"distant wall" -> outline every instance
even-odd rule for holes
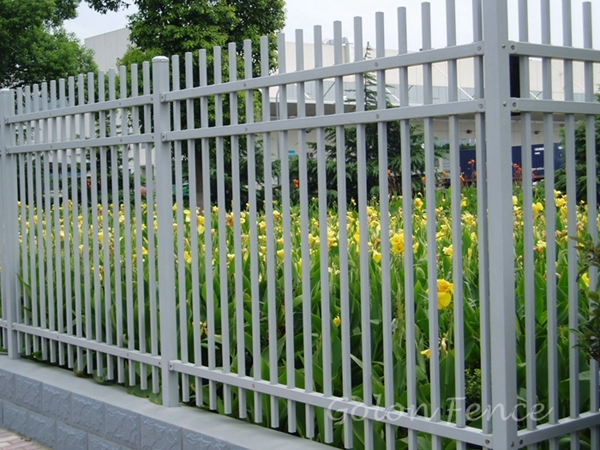
[[[111,69],[117,69],[117,59],[122,57],[130,44],[129,39],[130,30],[126,28],[91,37],[84,40],[85,47],[92,49],[95,53],[94,59],[98,66],[99,70],[106,72]]]

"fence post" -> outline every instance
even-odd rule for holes
[[[159,295],[160,341],[162,385],[162,405],[171,407],[179,405],[178,378],[177,373],[170,370],[169,363],[177,359],[176,303],[174,257],[173,226],[172,176],[171,145],[163,139],[165,133],[170,131],[170,108],[168,103],[162,101],[162,95],[169,91],[169,60],[165,57],[159,56],[152,59],[153,80],[154,134],[157,217],[158,225],[157,235],[158,241],[158,259],[157,263],[158,271]]]
[[[486,0],[483,8],[485,96],[485,119],[488,172],[488,205],[495,205],[489,208],[489,266],[493,273],[490,277],[490,297],[481,301],[489,301],[490,316],[491,352],[494,356],[491,361],[492,409],[492,447],[505,449],[518,447],[517,438],[517,423],[514,417],[517,397],[516,370],[516,318],[514,283],[514,260],[512,186],[511,121],[509,69],[508,18],[507,0]]]
[[[11,127],[6,122],[7,117],[14,114],[14,91],[3,88],[0,92],[0,144],[1,148],[0,159],[0,205],[2,213],[2,218],[0,222],[1,244],[0,252],[1,272],[1,293],[3,316],[7,322],[6,343],[9,359],[19,359],[17,332],[13,330],[13,322],[16,322],[18,300],[18,280],[17,275],[19,271],[18,235],[17,178],[16,156],[8,154],[7,150],[10,145],[14,143],[14,135],[11,131]]]

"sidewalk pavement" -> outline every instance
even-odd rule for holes
[[[48,448],[28,438],[20,436],[19,435],[2,428],[0,428],[0,450],[48,450]]]

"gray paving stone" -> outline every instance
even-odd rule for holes
[[[147,417],[141,416],[141,446],[142,450],[181,450],[182,447],[181,428]]]
[[[104,411],[104,403],[76,394],[72,394],[71,399],[71,416],[70,425],[72,425],[88,432],[100,436],[104,436],[105,432]]]
[[[30,411],[27,418],[27,431],[24,435],[51,448],[58,448],[56,445],[56,421],[41,414]]]
[[[12,401],[18,400],[19,404],[37,412],[42,412],[42,383],[38,381],[23,377],[17,377],[15,381],[15,393]]]
[[[56,426],[56,448],[63,450],[81,450],[87,448],[87,432],[80,430],[59,422]]]
[[[105,432],[104,437],[109,440],[129,447],[140,448],[140,423],[139,414],[115,406],[105,405]]]
[[[229,450],[229,446],[226,442],[203,435],[198,433],[183,429],[182,433],[183,441],[183,450]]]
[[[10,430],[22,435],[26,435],[27,430],[28,416],[28,411],[7,401],[4,401],[4,427]]]
[[[71,415],[71,393],[66,390],[44,384],[42,390],[42,412],[46,415],[54,418],[62,422],[67,423]]]
[[[109,441],[92,434],[88,434],[88,450],[122,450],[123,447],[120,445]]]
[[[8,400],[12,400],[14,393],[14,375],[6,371],[0,370],[0,398]]]
[[[3,426],[3,413],[4,403],[1,399],[0,401],[0,426]]]

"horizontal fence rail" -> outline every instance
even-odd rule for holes
[[[366,51],[360,18],[355,18],[353,62],[343,62],[342,24],[334,23],[333,61],[324,61],[321,27],[314,27],[314,59],[307,70],[303,32],[297,31],[294,55],[286,54],[285,35],[278,35],[276,64],[269,39],[191,53],[106,72],[0,92],[1,247],[0,344],[9,354],[47,361],[102,382],[114,382],[166,406],[195,405],[341,448],[382,448],[598,448],[600,427],[598,363],[577,346],[576,332],[592,312],[588,294],[598,288],[597,269],[584,270],[573,236],[598,244],[598,135],[600,51],[592,48],[592,4],[583,2],[583,49],[572,48],[571,1],[563,1],[563,45],[550,44],[550,2],[540,2],[541,44],[529,43],[529,4],[518,1],[518,40],[508,40],[507,1],[472,1],[473,43],[457,45],[455,1],[446,1],[446,48],[432,49],[432,13],[429,3],[421,5],[421,52],[408,53],[407,8],[398,8],[398,55],[385,56],[384,16],[378,12],[375,49]],[[434,101],[434,72],[444,64],[447,99]],[[531,93],[532,74],[539,66],[543,89],[537,97]],[[408,101],[417,76],[423,93],[421,105]],[[557,60],[563,66],[563,87],[551,85]],[[472,80],[472,98],[464,99],[463,79]],[[292,56],[297,70],[285,71]],[[390,100],[389,80],[398,88]]]

